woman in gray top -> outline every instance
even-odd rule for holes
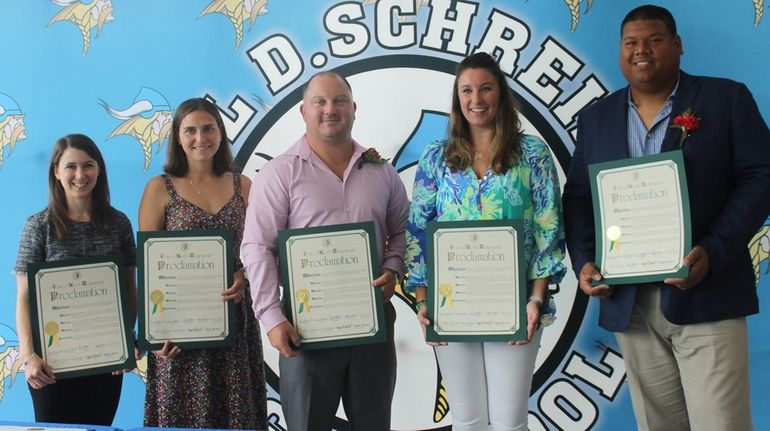
[[[131,223],[125,215],[110,205],[106,168],[101,153],[93,141],[85,135],[73,134],[59,139],[54,147],[49,168],[49,203],[47,208],[28,219],[21,236],[18,256],[15,267],[17,282],[16,322],[25,375],[32,397],[36,421],[60,423],[110,425],[116,413],[122,384],[121,371],[111,373],[57,380],[48,364],[34,353],[28,299],[27,265],[31,263],[56,261],[79,258],[121,255],[126,269],[125,286],[128,296],[132,327],[136,310],[136,289],[135,280],[136,250]]]

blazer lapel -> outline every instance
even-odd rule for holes
[[[694,100],[699,87],[698,80],[690,75],[680,71],[680,80],[678,89],[673,102],[671,115],[668,124],[669,127],[664,138],[661,148],[661,152],[671,151],[678,149],[681,136],[681,130],[677,128],[671,128],[675,117],[679,115],[689,108],[693,107]]]
[[[607,134],[607,141],[603,147],[605,154],[604,161],[611,161],[629,158],[628,139],[628,93],[629,89],[627,86],[624,91],[617,93],[616,100],[610,105],[611,111],[607,113],[610,120],[607,124],[614,125],[622,125],[622,127],[608,127]]]

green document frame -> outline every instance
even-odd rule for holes
[[[282,302],[284,314],[301,336],[300,350],[309,350],[383,342],[387,340],[387,328],[385,324],[383,300],[381,290],[372,286],[372,280],[376,278],[373,265],[377,260],[375,228],[373,221],[365,222],[286,230],[278,232],[279,252],[283,291]]]
[[[426,329],[426,341],[469,342],[498,341],[522,341],[527,339],[526,297],[527,293],[526,272],[527,265],[523,247],[524,235],[523,221],[519,219],[507,220],[485,220],[428,222],[427,227],[427,315],[431,323]]]
[[[691,228],[689,198],[683,156],[681,150],[652,155],[589,165],[595,225],[596,263],[604,279],[593,284],[629,284],[659,282],[666,278],[679,278],[688,276],[688,268],[683,265],[683,258],[691,250]]]
[[[141,231],[137,232],[138,278],[138,345],[145,350],[159,350],[167,340],[184,349],[195,349],[215,347],[232,347],[235,343],[235,314],[234,301],[221,301],[221,292],[233,284],[234,261],[232,255],[232,232],[228,230],[208,229],[185,231]]]
[[[34,351],[51,366],[57,379],[63,379],[98,374],[135,367],[132,331],[130,325],[127,293],[120,287],[125,285],[125,275],[122,258],[118,256],[74,259],[64,261],[35,263],[27,265],[30,319]]]

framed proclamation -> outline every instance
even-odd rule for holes
[[[294,326],[301,337],[300,349],[316,349],[380,342],[386,341],[387,331],[384,319],[382,291],[372,286],[372,280],[380,275],[374,271],[374,264],[377,260],[375,228],[373,222],[363,222],[301,229],[292,229],[279,232],[278,238],[283,290],[282,301],[285,315]]]
[[[128,315],[129,311],[127,294],[122,288],[124,281],[122,257],[104,257],[29,264],[27,268],[32,335],[35,352],[51,366],[57,379],[97,374],[135,367],[132,331]]]
[[[527,293],[526,272],[526,261],[523,249],[524,233],[522,220],[477,220],[473,221],[457,221],[429,222],[427,226],[427,255],[428,261],[427,314],[432,323],[426,329],[426,341],[521,341],[527,339],[526,297]]]
[[[596,264],[604,278],[600,284],[623,284],[653,282],[672,277],[686,277],[689,269],[683,265],[683,258],[690,251],[691,245],[690,211],[687,185],[682,152],[678,150],[661,154],[588,165],[594,209],[595,231]]]
[[[167,340],[183,348],[229,347],[235,344],[234,321],[234,302],[222,300],[221,293],[232,285],[234,265],[232,254],[232,232],[228,230],[196,230],[192,231],[138,231],[138,247],[139,285],[138,318],[139,326],[138,343],[141,348],[149,350],[159,350]]]

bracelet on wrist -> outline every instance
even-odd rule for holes
[[[536,295],[532,295],[528,298],[528,302],[533,302],[537,303],[540,307],[542,307],[544,303],[544,299],[542,296]]]
[[[427,299],[424,299],[417,301],[414,306],[416,311],[419,312],[422,305],[427,305]]]

